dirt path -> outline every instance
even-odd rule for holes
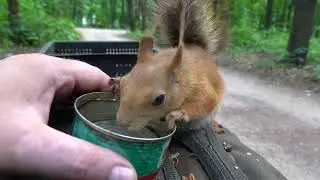
[[[109,30],[101,29],[97,29],[77,28],[78,32],[80,32],[83,40],[94,41],[126,41],[127,39],[123,37],[126,33],[126,31],[124,30],[113,30],[107,29]]]
[[[243,142],[266,158],[272,164],[282,172],[288,179],[301,180],[316,180],[320,175],[319,169],[320,165],[320,100],[315,97],[310,96],[303,91],[283,87],[275,86],[249,75],[232,70],[220,67],[220,70],[226,82],[227,92],[221,111],[218,116],[220,122],[238,135]],[[85,40],[123,40],[124,31],[85,29],[80,30]]]
[[[318,100],[308,96],[303,90],[303,92],[283,87],[275,87],[249,75],[222,68],[220,68],[227,85],[227,94],[225,98],[220,116],[220,122],[240,136],[241,140],[268,160],[284,174],[289,179],[301,180],[304,179],[316,180],[320,175],[319,167],[320,163],[320,145],[319,141],[320,135],[320,104]]]

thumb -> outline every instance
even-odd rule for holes
[[[138,178],[133,167],[129,162],[119,155],[109,150],[104,149],[85,141],[68,135],[53,129],[45,125],[36,131],[38,132],[31,133],[24,137],[15,148],[16,163],[19,167],[14,168],[25,171],[32,174],[36,173],[48,177],[53,177],[53,179],[72,179],[119,180],[134,180]]]

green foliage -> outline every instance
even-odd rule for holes
[[[320,63],[316,65],[314,70],[315,74],[317,80],[320,80]]]
[[[231,34],[231,41],[232,45],[230,48],[231,51],[236,51],[239,53],[244,52],[248,53],[249,52],[255,52],[272,53],[270,54],[276,53],[281,54],[286,52],[286,49],[288,41],[289,36],[288,32],[283,32],[279,31],[276,29],[274,27],[267,31],[261,31],[255,30],[247,26],[244,26],[240,27],[236,26],[232,28]]]
[[[10,39],[11,33],[12,35],[9,25],[10,24],[6,21],[2,21],[2,18],[1,17],[3,17],[1,14],[0,21],[0,46],[1,44],[3,48],[7,48],[11,46],[12,44],[11,40]]]
[[[134,32],[129,32],[128,35],[129,38],[133,39],[138,40],[143,36],[143,32],[139,30],[138,30]]]
[[[320,38],[313,38],[312,40],[311,38],[310,45],[310,52],[309,52],[312,59],[313,60],[319,63],[320,65]]]
[[[139,39],[143,34],[140,28],[142,19],[146,19],[147,27],[152,26],[152,13],[151,9],[154,4],[154,0],[145,0],[144,9],[146,9],[146,17],[142,18],[139,5],[138,0],[133,1],[133,7],[128,6],[128,0],[67,0],[19,0],[20,7],[19,12],[21,20],[21,25],[18,33],[14,34],[19,43],[26,46],[35,45],[40,45],[48,41],[57,40],[73,40],[77,39],[81,36],[75,31],[75,27],[116,28],[114,29],[122,28],[129,29],[130,21],[133,19],[136,26],[135,32],[130,32],[129,37],[135,39]],[[230,52],[237,53],[264,53],[282,56],[286,55],[291,25],[292,21],[293,9],[291,5],[291,0],[273,1],[272,24],[271,29],[263,30],[264,26],[267,0],[228,0],[228,12],[230,19],[230,38],[231,46],[228,48]],[[8,20],[8,13],[7,0],[0,1],[0,43],[1,47],[10,48],[13,44],[10,38],[13,34],[10,28]],[[320,7],[318,4],[315,22],[314,35],[310,42],[309,56],[310,54],[310,63],[315,64],[320,64]],[[128,8],[132,8],[134,16],[134,18],[129,18]],[[265,67],[275,65],[272,63],[266,63]],[[86,19],[87,24],[82,24],[83,19]],[[159,37],[157,36],[157,42],[159,42]]]
[[[6,8],[7,6],[6,2],[2,2],[3,5],[2,6],[0,2],[0,45],[1,45],[5,48],[7,48],[11,46],[12,44],[10,40],[11,30],[9,26],[9,22],[7,20],[8,13]]]
[[[260,0],[253,2],[250,0],[230,0],[229,5],[232,13],[231,20],[231,38],[232,48],[234,47],[239,50],[244,48],[246,51],[271,52],[278,52],[285,49],[285,47],[288,41],[288,32],[286,31],[282,32],[274,26],[267,31],[262,31],[264,21],[266,2],[265,0]],[[274,6],[278,5],[280,3],[276,3]],[[281,9],[281,5],[277,7]]]
[[[135,0],[132,7],[128,7],[128,0],[121,0],[117,1],[113,0],[34,0],[18,0],[19,6],[19,11],[20,23],[18,28],[14,28],[14,33],[12,33],[13,29],[10,28],[7,0],[0,1],[0,44],[2,48],[8,48],[15,44],[20,44],[26,46],[31,46],[40,45],[48,41],[57,40],[73,40],[77,39],[81,36],[75,31],[75,27],[113,28],[117,29],[122,28],[129,29],[129,21],[132,20],[138,32],[140,31],[141,21],[144,19],[148,27],[151,21],[150,15],[151,13],[150,8],[154,0],[145,0],[144,7],[143,9],[146,9],[146,18],[143,18],[140,11],[141,7],[138,3],[139,1]],[[132,8],[134,18],[128,18],[128,8]]]
[[[0,41],[1,45],[5,48],[11,47],[12,43],[10,36],[13,35],[15,38],[15,43],[20,44],[27,46],[35,46],[40,45],[49,41],[56,40],[74,40],[79,38],[81,36],[75,30],[75,26],[71,20],[67,18],[62,16],[59,18],[53,16],[49,13],[45,9],[47,1],[41,0],[36,0],[32,1],[26,0],[19,0],[19,10],[20,24],[18,32],[14,34],[11,32],[8,20],[8,12],[6,1],[1,1],[0,4],[1,8],[0,25],[0,33],[4,36],[0,36]]]
[[[23,44],[28,45],[36,45],[44,43],[48,41],[55,40],[70,40],[77,39],[80,35],[75,31],[75,27],[71,20],[63,17],[60,19],[53,17],[44,11],[43,6],[39,3],[31,3],[27,0],[21,0],[21,18],[21,27],[22,31],[25,35]]]
[[[264,19],[265,17],[266,0],[259,0],[255,1],[249,0],[230,0],[228,4],[231,12],[231,23],[230,36],[231,46],[229,47],[229,51],[235,53],[246,53],[259,52],[271,54],[277,54],[280,56],[286,55],[290,31],[290,28],[293,11],[289,11],[291,2],[291,0],[275,1],[273,5],[272,26],[269,30],[263,30]],[[313,37],[310,42],[309,56],[312,61],[320,62],[320,37]],[[318,18],[315,19],[320,19],[320,13],[317,13]],[[319,27],[320,21],[319,21],[316,27]],[[316,32],[317,28],[314,29]]]

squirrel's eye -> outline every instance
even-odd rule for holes
[[[160,95],[153,101],[152,105],[156,106],[160,105],[164,102],[165,96],[166,95],[162,94]]]

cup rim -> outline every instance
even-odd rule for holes
[[[175,124],[174,128],[171,133],[165,136],[154,138],[143,138],[135,137],[124,135],[108,130],[96,125],[82,115],[78,110],[79,104],[78,104],[80,100],[87,96],[92,96],[96,95],[99,96],[99,94],[108,95],[112,95],[112,93],[110,92],[93,92],[89,93],[86,93],[78,97],[74,102],[74,109],[76,113],[76,115],[80,117],[79,119],[82,121],[91,128],[103,134],[103,135],[107,135],[119,140],[135,142],[152,143],[158,142],[162,141],[167,140],[173,136],[173,135],[176,131],[176,126]],[[107,100],[116,101],[115,99],[111,98]],[[95,99],[91,99],[89,100],[93,100]]]

